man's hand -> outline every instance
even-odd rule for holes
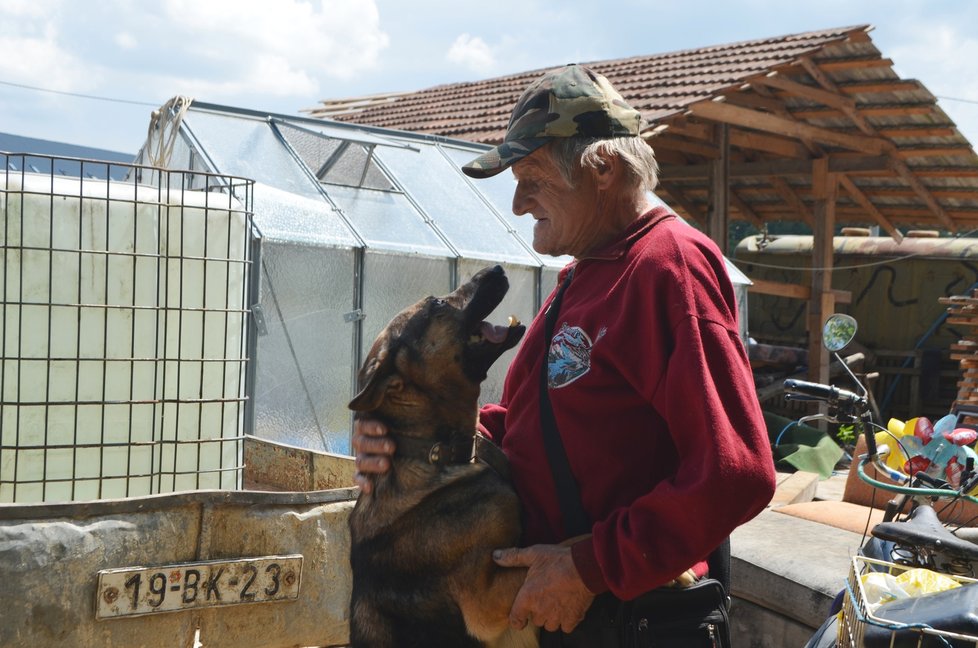
[[[395,450],[395,443],[388,435],[388,431],[385,425],[375,420],[357,420],[354,424],[354,431],[351,441],[352,448],[355,456],[356,471],[354,475],[354,481],[364,493],[372,493],[373,483],[371,476],[385,473],[391,468],[391,457]]]
[[[551,631],[570,632],[584,617],[594,598],[594,594],[587,589],[574,566],[570,548],[566,546],[548,545],[535,545],[524,549],[513,548],[497,550],[493,556],[498,565],[509,567],[527,567],[528,571],[524,582],[515,599],[510,615],[510,624],[517,629],[523,629],[528,622]]]

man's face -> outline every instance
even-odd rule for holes
[[[512,170],[517,182],[512,208],[515,215],[530,214],[535,219],[533,247],[539,253],[557,256],[565,254],[581,256],[594,246],[605,234],[601,221],[601,211],[598,205],[598,195],[591,173],[581,172],[577,188],[571,186],[564,180],[545,146],[512,165]]]

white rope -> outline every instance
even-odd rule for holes
[[[152,113],[147,136],[147,153],[150,165],[164,168],[168,166],[179,134],[180,125],[193,100],[189,97],[179,95],[172,98]]]

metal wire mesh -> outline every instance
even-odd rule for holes
[[[240,487],[242,446],[248,402],[249,306],[254,295],[252,204],[252,182],[241,178],[85,160],[0,152],[0,502],[71,501],[124,497],[191,489]]]

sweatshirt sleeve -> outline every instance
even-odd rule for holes
[[[500,445],[505,432],[505,421],[506,409],[503,405],[497,404],[487,404],[480,409],[477,430],[496,444]]]
[[[674,330],[674,347],[652,395],[652,404],[664,419],[677,451],[677,465],[672,477],[657,484],[652,490],[594,525],[591,543],[575,549],[575,560],[593,591],[600,591],[601,584],[594,581],[594,571],[586,566],[591,550],[606,584],[617,596],[628,599],[671,580],[691,566],[690,555],[703,559],[737,527],[759,513],[774,495],[775,475],[768,437],[745,351],[738,335],[723,324],[688,315]]]

